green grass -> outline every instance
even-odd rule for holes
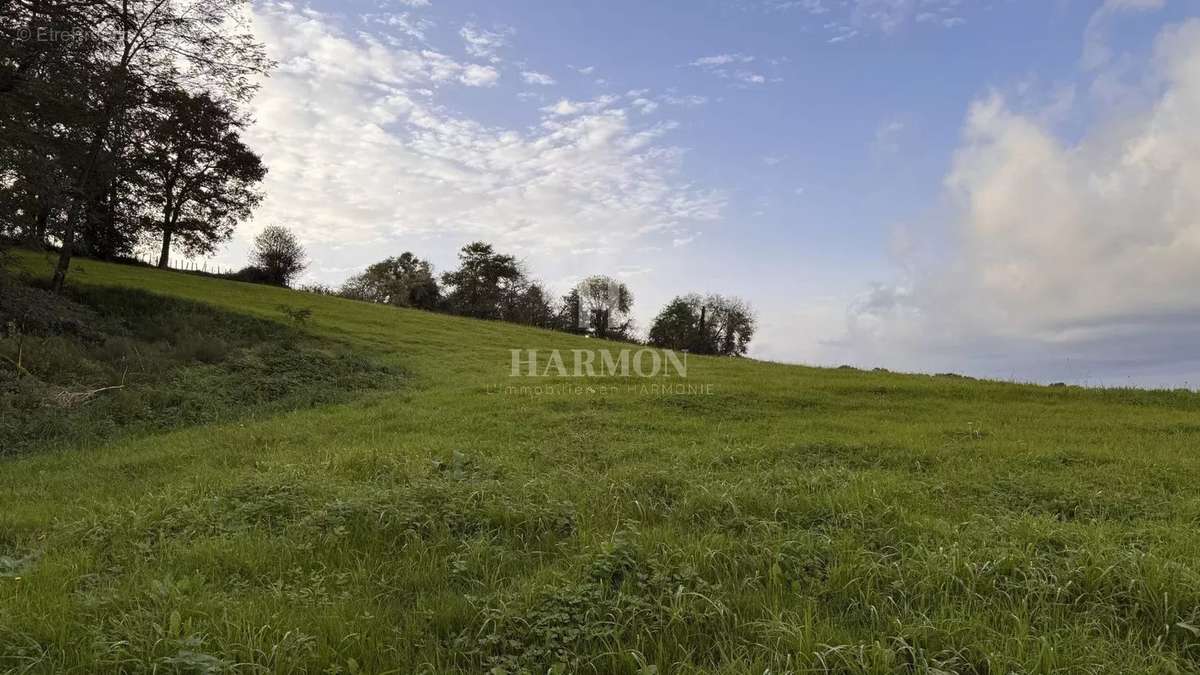
[[[54,449],[0,462],[0,672],[600,672],[605,673],[1200,672],[1200,396],[1190,393],[1058,388],[701,358],[689,358],[688,382],[713,386],[708,396],[666,396],[623,390],[614,395],[515,396],[494,393],[509,382],[509,349],[597,349],[604,344],[566,335],[86,260],[71,273],[80,289],[135,288],[279,322],[281,304],[312,309],[306,332],[376,357],[407,375],[395,388],[346,402],[166,432],[140,432],[112,442]],[[48,268],[39,256],[20,254],[18,264],[41,275]]]
[[[74,288],[67,298],[18,282],[0,289],[0,365],[0,458],[50,447],[88,447],[126,435],[205,423],[227,422],[341,401],[374,389],[393,389],[403,380],[400,372],[376,364],[374,356],[332,340],[315,338],[292,326],[222,310],[202,303],[120,287]],[[281,306],[281,317],[293,311]]]

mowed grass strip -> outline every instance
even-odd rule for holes
[[[668,395],[621,388],[616,394],[507,395],[511,349],[619,349],[623,347],[565,335],[168,272],[80,261],[70,282],[86,288],[121,287],[203,302],[264,320],[286,321],[279,306],[312,309],[302,331],[370,352],[406,376],[395,387],[341,403],[0,460],[0,672],[396,672],[598,673],[1197,672],[1200,666],[1200,399],[1194,393],[1059,388],[689,357],[688,383],[711,385],[711,396]],[[38,275],[48,269],[40,256],[20,254],[18,264]],[[619,377],[586,382],[624,387]]]

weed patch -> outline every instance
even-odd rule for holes
[[[670,648],[691,636],[727,629],[733,617],[721,599],[721,588],[698,575],[694,569],[674,565],[669,550],[645,555],[620,536],[584,562],[583,576],[574,583],[565,583],[518,598],[505,597],[479,598],[478,627],[458,635],[454,647],[476,667],[507,673],[538,672],[564,673],[585,670],[608,672],[622,664],[637,671],[637,660],[630,655],[648,649],[649,644]],[[717,659],[716,651],[703,649],[688,656],[693,663],[712,665]],[[616,646],[625,645],[625,654]]]
[[[401,374],[344,345],[315,339],[289,326],[221,311],[208,306],[128,289],[84,288],[67,299],[32,286],[7,286],[0,297],[0,326],[8,326],[0,344],[0,457],[48,447],[97,445],[126,433],[230,421],[248,416],[339,402],[360,392],[399,386]]]

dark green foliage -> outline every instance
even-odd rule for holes
[[[684,298],[676,297],[656,316],[649,332],[649,343],[654,346],[681,351],[686,350],[695,353],[706,353],[707,344],[706,335],[700,330],[700,317],[693,304]]]
[[[270,284],[287,287],[308,265],[305,250],[293,232],[283,226],[268,226],[256,237],[254,247],[251,254],[252,266],[263,273]]]
[[[142,120],[147,127],[138,146],[139,183],[147,204],[143,216],[161,237],[160,267],[168,267],[172,245],[191,255],[211,253],[219,243],[228,240],[238,222],[246,218],[262,198],[256,187],[267,174],[261,158],[243,143],[239,136],[246,126],[231,103],[206,93],[195,94],[180,88],[168,88],[150,93]]]
[[[547,328],[553,328],[556,324],[555,310],[548,292],[540,283],[525,281],[512,290],[505,299],[502,308],[502,315],[504,320],[519,324]]]
[[[633,304],[633,295],[625,284],[609,276],[596,275],[587,278],[576,287],[577,295],[582,307],[581,319],[583,328],[593,336],[604,339],[625,340],[630,338],[633,328],[632,320],[629,315]]]
[[[428,262],[419,258],[409,251],[398,256],[392,257],[371,265],[362,273],[347,280],[340,290],[340,295],[348,298],[397,306],[431,310],[438,307],[440,300],[440,289],[433,275],[433,268]]]
[[[133,218],[127,217],[127,206],[114,189],[109,189],[89,200],[85,216],[80,225],[79,237],[76,247],[75,254],[102,260],[115,260],[119,258],[132,256],[142,233],[139,223]]]
[[[289,305],[280,305],[279,309],[291,322],[298,325],[306,323],[313,316],[313,309],[305,307],[293,307]]]
[[[565,584],[539,592],[531,601],[496,596],[481,609],[479,621],[489,629],[483,635],[465,631],[454,644],[463,656],[469,657],[468,669],[480,661],[493,672],[521,673],[528,672],[570,673],[597,667],[593,660],[616,644],[633,644],[646,635],[667,636],[679,628],[675,623],[685,621],[689,631],[721,633],[731,626],[735,617],[716,599],[721,589],[703,578],[693,568],[676,564],[674,551],[661,551],[652,556],[643,555],[623,534],[603,546],[583,567],[587,576],[571,584]],[[710,651],[692,654],[693,661],[719,663],[710,643]],[[638,662],[625,654],[613,659],[628,668]]]
[[[675,297],[656,317],[649,332],[649,343],[655,346],[701,354],[729,356],[745,356],[756,329],[756,321],[753,311],[746,302],[738,298],[713,295],[702,297],[696,294]]]
[[[249,265],[235,272],[221,276],[232,280],[258,284],[275,285],[274,278],[270,272],[262,268],[253,265]]]
[[[554,327],[558,330],[575,334],[585,334],[587,330],[583,317],[582,299],[578,288],[574,288],[560,299],[555,318]]]
[[[513,256],[496,253],[491,245],[483,242],[475,242],[463,247],[459,254],[460,268],[442,275],[442,282],[448,289],[445,299],[445,307],[452,313],[483,319],[502,319],[504,301],[509,292],[523,282],[524,275],[517,260]]]
[[[255,76],[271,68],[261,45],[243,27],[244,0],[197,0],[186,2],[117,2],[82,0],[74,1],[3,2],[0,6],[0,160],[6,174],[0,197],[0,228],[39,246],[51,236],[62,244],[51,288],[61,290],[76,248],[104,257],[123,254],[144,224],[137,215],[153,198],[135,197],[145,164],[130,158],[153,145],[142,132],[161,138],[161,129],[147,120],[148,101],[168,92],[207,90],[204,94],[238,107],[257,86]],[[172,180],[185,191],[194,186],[210,195],[229,192],[193,173],[175,173]],[[193,156],[211,170],[218,167],[190,149],[175,147],[172,154],[184,164]],[[215,227],[221,227],[225,214],[209,212]],[[166,195],[166,211],[172,211],[175,195]],[[249,201],[237,199],[234,209]]]
[[[203,305],[128,289],[88,288],[68,299],[35,287],[9,283],[0,294],[0,324],[6,327],[0,339],[0,456],[55,445],[95,445],[129,430],[167,429],[187,425],[226,421],[249,415],[343,400],[348,393],[395,384],[399,376],[341,345],[308,337],[286,325],[226,312]],[[311,316],[311,310],[290,308],[286,315],[297,325]]]
[[[7,284],[0,282],[0,324],[9,338],[19,335],[55,335],[68,334],[92,339],[101,321],[97,314],[89,308],[40,288],[13,281]]]
[[[339,290],[329,285],[318,283],[312,283],[300,286],[297,290],[307,293],[326,296],[334,296],[339,295]]]

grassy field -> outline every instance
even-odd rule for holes
[[[70,279],[79,288],[127,287],[205,303],[253,318],[283,322],[280,305],[312,309],[301,330],[406,373],[394,386],[338,403],[256,413],[233,421],[135,432],[107,442],[57,441],[0,463],[0,672],[625,673],[1118,673],[1200,672],[1200,396],[1188,392],[1096,391],[691,357],[687,381],[712,393],[661,395],[618,379],[587,381],[617,393],[509,395],[510,349],[599,349],[605,344],[572,336],[166,272],[81,260]],[[49,268],[41,257],[21,253],[17,264],[40,275]]]

